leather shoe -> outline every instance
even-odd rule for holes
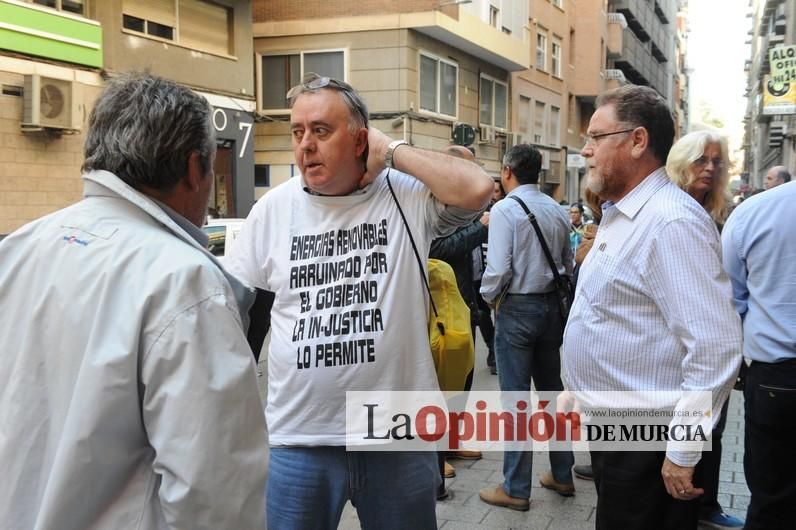
[[[504,507],[519,511],[528,511],[530,506],[530,501],[527,499],[522,499],[509,496],[504,490],[502,485],[497,485],[496,487],[492,487],[481,489],[479,493],[480,499],[486,503],[496,506]]]
[[[454,467],[446,461],[445,460],[444,467],[444,478],[448,479],[453,478],[456,476],[456,472]]]
[[[450,458],[455,458],[469,460],[477,460],[482,458],[482,454],[481,451],[460,450],[456,451],[449,455]]]
[[[573,472],[576,477],[586,480],[594,480],[592,465],[575,465],[573,468]]]
[[[545,488],[552,490],[565,497],[573,496],[575,491],[574,484],[561,483],[555,480],[551,473],[552,472],[545,472],[540,478],[540,485]]]

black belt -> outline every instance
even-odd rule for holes
[[[772,363],[761,361],[757,361],[755,360],[751,361],[750,365],[753,364],[758,364],[777,365],[781,364],[796,365],[796,358],[789,358],[787,359]]]

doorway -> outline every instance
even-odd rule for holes
[[[230,140],[224,140],[219,142],[213,169],[215,174],[208,210],[210,215],[215,218],[232,218],[236,217],[235,199],[234,192],[233,163],[234,142]]]

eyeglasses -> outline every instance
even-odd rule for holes
[[[594,134],[588,134],[585,136],[586,138],[585,146],[593,145],[597,145],[597,141],[602,138],[618,134],[624,133],[631,132],[635,130],[635,128],[630,128],[611,132]]]
[[[722,159],[718,158],[710,158],[703,156],[701,156],[694,161],[693,164],[702,167],[707,167],[708,163],[712,163],[713,167],[717,169],[720,169],[724,167],[724,163]]]

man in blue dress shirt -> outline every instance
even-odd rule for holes
[[[793,455],[793,442],[796,431],[793,420],[796,415],[796,240],[784,227],[796,226],[796,182],[790,182],[750,198],[735,210],[725,226],[722,238],[724,266],[731,280],[736,307],[742,318],[744,339],[743,354],[751,363],[747,372],[744,392],[745,402],[745,445],[744,468],[751,495],[745,529],[793,528],[792,516],[796,498],[796,459]]]
[[[563,391],[560,373],[560,349],[565,321],[559,307],[552,270],[546,259],[539,240],[522,207],[514,200],[502,200],[491,209],[487,266],[482,279],[481,294],[488,303],[496,307],[495,349],[500,389],[504,391],[530,391],[532,379],[537,391]],[[559,274],[571,276],[574,261],[569,241],[569,220],[559,204],[539,190],[538,182],[542,161],[542,154],[531,145],[521,144],[509,149],[504,156],[501,171],[501,182],[509,197],[519,197],[535,215]],[[528,451],[505,451],[503,468],[504,482],[496,486],[482,489],[478,495],[486,503],[521,511],[529,510],[532,478],[532,453]],[[549,451],[551,471],[544,473],[539,480],[541,485],[564,496],[573,496],[574,486],[571,471],[575,459],[571,451]]]

